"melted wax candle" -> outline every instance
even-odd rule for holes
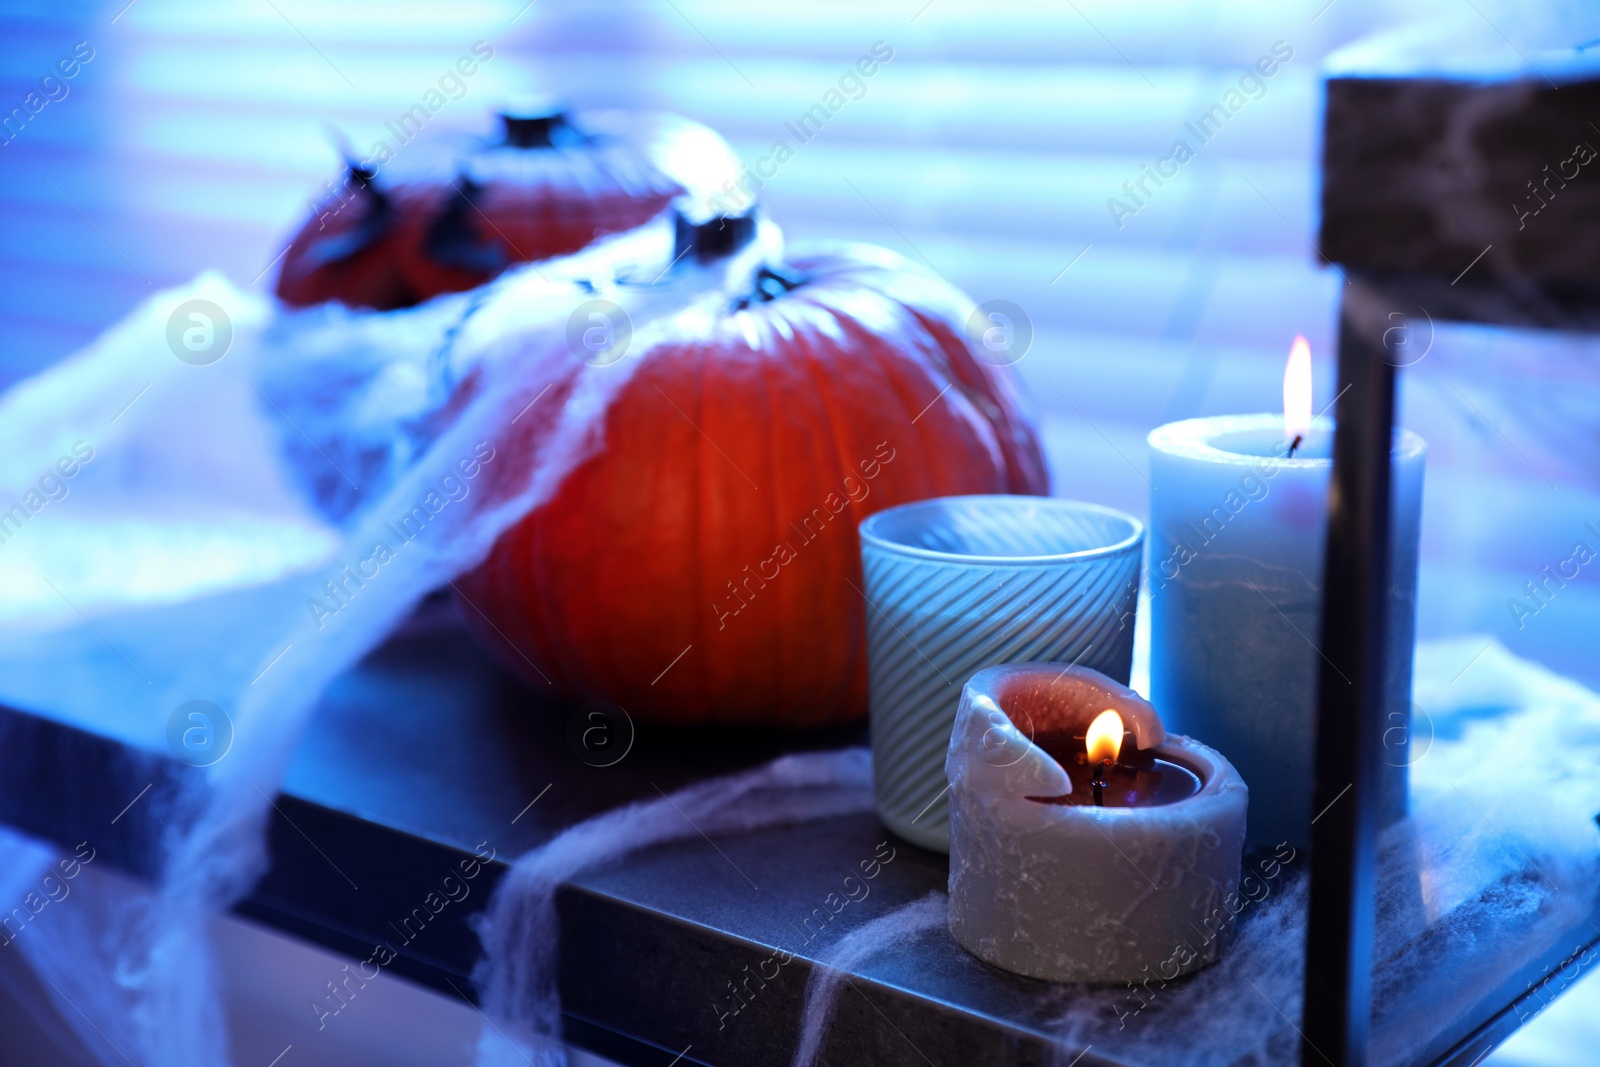
[[[985,961],[1013,972],[1049,980],[1112,983],[1185,974],[1216,960],[1232,935],[1248,796],[1243,780],[1222,755],[1191,739],[1167,734],[1154,708],[1134,691],[1093,670],[1049,662],[997,666],[976,673],[964,688],[946,758],[950,813],[950,930],[959,944]]]

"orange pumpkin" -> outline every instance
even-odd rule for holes
[[[964,333],[972,302],[931,274],[886,250],[853,244],[769,265],[726,296],[720,315],[683,311],[633,333],[651,340],[625,358],[641,361],[603,413],[604,448],[569,472],[554,495],[502,535],[485,564],[459,582],[478,637],[541,692],[615,701],[638,720],[808,727],[853,720],[866,713],[864,622],[857,523],[878,509],[949,493],[1047,493],[1048,478],[1035,430],[1023,415],[1010,370],[978,360]],[[718,222],[698,232],[727,235]]]
[[[337,300],[349,306],[385,310],[410,306],[438,295],[474,288],[515,264],[572,253],[603,235],[637,227],[661,212],[684,188],[651,161],[659,146],[586,131],[562,110],[502,116],[501,138],[475,146],[455,162],[440,143],[407,149],[392,165],[348,164],[340,186],[321,202],[286,250],[277,284],[278,298],[295,307]]]

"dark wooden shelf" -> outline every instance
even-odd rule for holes
[[[460,860],[491,847],[497,859],[405,946],[391,970],[450,996],[472,995],[469,975],[480,950],[468,920],[485,905],[506,861],[594,813],[761,762],[796,747],[829,748],[862,740],[859,728],[801,737],[718,731],[641,730],[627,758],[609,768],[587,766],[566,745],[567,710],[542,704],[488,662],[463,633],[437,628],[401,634],[333,685],[300,745],[267,828],[272,866],[238,912],[361,961],[380,941],[399,943],[397,930]],[[651,849],[577,878],[558,894],[562,989],[568,1040],[631,1065],[665,1065],[691,1044],[683,1063],[755,1064],[787,1059],[796,1039],[810,962],[861,923],[946,885],[947,859],[894,839],[869,813],[721,839],[716,849],[700,838]],[[866,962],[844,994],[822,1055],[829,1061],[893,1064],[1053,1063],[1048,1022],[1072,991],[997,971],[971,957],[941,932]],[[89,838],[115,866],[148,878],[165,806],[189,769],[157,754],[122,760],[120,744],[20,710],[0,710],[0,746],[9,756],[0,786],[0,820],[68,846]],[[1462,1022],[1431,1043],[1428,1062],[1466,1065],[1516,1027],[1516,1002],[1539,977],[1598,936],[1581,925],[1559,947],[1530,958]],[[847,906],[808,941],[803,923],[884,840],[895,851],[863,900]],[[728,991],[780,947],[797,955],[737,1016],[719,1017],[731,1004]],[[1078,1063],[1098,1067],[1139,1062],[1128,1050],[1099,1041]],[[152,791],[113,826],[108,820],[148,783]]]

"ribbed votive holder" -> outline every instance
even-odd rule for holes
[[[1130,672],[1144,528],[1138,520],[1114,509],[1073,501],[1027,496],[986,495],[931,499],[888,509],[865,520],[860,527],[866,600],[870,713],[876,806],[881,819],[895,833],[916,844],[942,852],[949,848],[944,761],[963,685],[977,671],[1001,663],[1046,661],[1086,665],[1126,685]]]

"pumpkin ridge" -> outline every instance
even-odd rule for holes
[[[703,430],[696,434],[701,440],[696,442],[694,469],[696,506],[692,509],[693,545],[704,545],[706,506],[706,443],[709,439]],[[703,721],[710,717],[710,709],[720,703],[721,695],[714,677],[715,665],[711,657],[701,656],[702,694],[709,694],[711,703],[707,706],[691,709],[687,717],[691,721]],[[705,380],[708,362],[705,347],[697,343],[693,345],[696,356],[696,414],[699,426],[704,426]],[[702,552],[691,551],[695,576],[693,587],[703,591],[706,579],[705,562]],[[703,615],[697,612],[691,612],[698,621],[693,626],[695,636],[703,641],[709,640]]]
[[[907,500],[924,499],[938,495],[938,486],[928,458],[929,452],[923,435],[925,431],[917,428],[917,423],[938,398],[926,405],[917,413],[913,413],[904,389],[911,384],[905,376],[903,367],[898,362],[884,365],[910,431],[908,450],[915,450],[916,468],[921,476],[921,484]],[[913,360],[926,377],[932,378],[931,369],[924,360]],[[903,324],[897,323],[897,327],[903,328]]]
[[[802,341],[807,373],[818,393],[824,417],[828,425],[828,438],[832,447],[835,472],[850,470],[839,442],[839,427],[829,381],[825,373],[821,374],[822,382],[818,382],[821,361],[818,357],[818,335],[813,331]],[[846,561],[847,570],[859,570],[859,543],[853,525],[850,529],[850,539],[857,547],[853,553],[854,563]],[[848,672],[843,676],[852,677],[857,664],[858,650],[852,649],[847,660]],[[839,311],[829,311],[833,316],[843,324],[843,319]],[[819,339],[824,343],[835,344],[831,339],[824,336]],[[836,344],[833,351],[836,356],[842,353]],[[848,336],[849,330],[843,332]]]
[[[780,481],[780,474],[776,408],[773,392],[773,379],[775,372],[766,359],[767,345],[771,331],[767,319],[746,311],[751,315],[762,346],[757,354],[761,357],[760,371],[763,381],[766,401],[767,453],[769,472],[763,479],[772,483],[769,512],[774,546],[778,537],[784,486]],[[780,694],[786,693],[784,663],[786,647],[785,634],[781,628],[773,627],[771,634],[773,650],[774,690]],[[788,617],[786,592],[790,583],[783,583],[775,590],[779,617]],[[759,561],[756,565],[759,574]]]

